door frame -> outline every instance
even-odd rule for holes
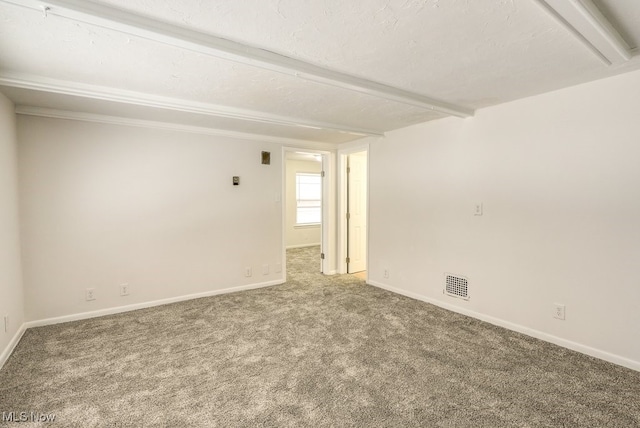
[[[366,245],[367,249],[366,262],[367,282],[369,275],[369,212],[370,202],[369,169],[370,145],[366,143],[361,145],[355,145],[345,149],[338,150],[337,174],[338,182],[338,216],[337,227],[338,231],[337,254],[337,272],[343,274],[347,274],[347,262],[346,264],[348,234],[346,214],[348,209],[347,200],[347,192],[348,180],[346,171],[347,163],[347,158],[350,154],[362,152],[366,152],[367,156],[366,169],[366,178],[367,184],[366,199]]]
[[[335,215],[336,206],[335,201],[335,152],[324,150],[310,149],[302,147],[297,147],[283,146],[281,156],[282,169],[281,174],[281,205],[282,235],[281,239],[282,247],[282,253],[283,281],[286,281],[287,275],[286,236],[286,154],[289,152],[301,152],[313,154],[318,154],[322,156],[322,169],[325,173],[322,184],[322,210],[321,233],[321,248],[326,257],[320,261],[320,269],[322,273],[330,275],[336,273],[335,258],[336,251],[335,234],[336,236]]]

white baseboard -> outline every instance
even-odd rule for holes
[[[128,305],[62,316],[26,322],[23,326],[27,328],[44,326],[98,317],[126,312],[173,303],[199,298],[231,293],[247,290],[268,287],[276,285],[283,284],[286,280],[280,279],[271,281],[240,286],[180,296]]]
[[[318,243],[307,244],[293,245],[286,246],[286,249],[305,248],[308,247],[314,247],[318,246],[318,247],[322,244],[318,242]]]
[[[26,325],[23,323],[13,337],[7,346],[0,355],[0,370],[2,368],[13,352],[15,348],[24,334],[26,330]]]
[[[588,355],[622,366],[635,370],[640,372],[640,362],[555,336],[517,324],[449,304],[418,294],[375,281],[369,280],[367,284],[398,294],[418,300],[433,304],[439,307],[493,324]],[[285,280],[277,280],[187,295],[117,307],[33,321],[27,322],[21,326],[0,356],[0,370],[10,356],[25,332],[27,328],[43,326],[109,315],[205,297],[267,287],[282,284]]]
[[[537,330],[507,321],[453,305],[448,304],[416,293],[404,290],[385,284],[375,281],[370,281],[366,282],[373,286],[384,289],[391,292],[432,304],[439,307],[477,319],[548,342],[603,360],[638,371],[640,371],[640,362],[636,361],[582,344],[568,340]]]

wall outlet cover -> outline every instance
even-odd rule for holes
[[[565,320],[566,316],[566,306],[563,304],[554,303],[553,308],[553,317],[560,320]]]

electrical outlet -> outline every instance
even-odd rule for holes
[[[389,271],[388,269],[384,269],[384,278],[389,278]]]
[[[263,267],[263,275],[268,275],[270,271],[269,265],[268,264],[264,264]]]
[[[483,214],[483,204],[481,203],[475,203],[474,208],[474,216],[482,216]]]
[[[95,289],[93,288],[87,288],[85,291],[85,295],[86,301],[90,301],[95,300]]]
[[[282,265],[281,263],[277,263],[276,265],[275,263],[275,267],[274,271],[277,273],[283,272],[282,271]]]
[[[251,277],[252,275],[252,271],[251,267],[245,267],[245,277]]]
[[[554,308],[553,317],[560,320],[565,320],[565,305],[556,303],[554,303]]]
[[[120,285],[120,296],[128,296],[129,294],[129,285],[128,283],[124,283]]]
[[[5,315],[4,318],[4,329],[5,333],[8,332],[9,328],[9,315]]]

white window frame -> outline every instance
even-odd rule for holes
[[[313,227],[321,225],[322,213],[322,177],[320,172],[303,172],[299,171],[295,173],[296,211],[296,220],[295,227]],[[319,199],[300,199],[300,186],[299,177],[301,176],[306,176],[317,177],[320,186],[319,193]],[[319,221],[315,222],[299,222],[299,208],[316,208]],[[311,205],[301,206],[301,201],[304,201],[308,203],[312,203],[317,201],[317,205]]]

